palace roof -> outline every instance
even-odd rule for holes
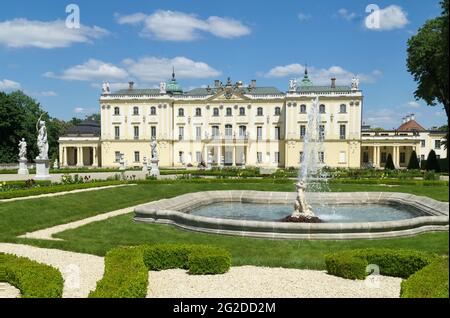
[[[100,136],[101,130],[100,123],[90,119],[88,119],[75,126],[70,127],[65,134],[65,136],[96,136],[94,137]]]
[[[405,123],[404,123],[396,130],[401,131],[426,131],[426,129],[414,120],[410,120]]]

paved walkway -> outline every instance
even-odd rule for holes
[[[53,249],[47,249],[24,245],[16,244],[0,243],[0,252],[6,253],[28,258],[35,261],[55,267],[60,271],[64,279],[64,283],[63,298],[84,298],[88,296],[89,292],[95,289],[97,281],[103,277],[104,269],[104,258],[92,255],[64,251]]]
[[[30,196],[5,199],[0,200],[0,203],[6,202],[10,202],[26,200],[42,198],[49,197],[53,197],[65,195],[70,194],[86,192],[93,191],[108,189],[113,188],[129,186],[134,186],[137,184],[121,184],[123,185],[119,185],[101,186],[92,188],[82,189],[60,192]]]

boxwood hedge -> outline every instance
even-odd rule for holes
[[[218,274],[227,272],[231,265],[231,256],[229,252],[223,249],[211,246],[203,245],[161,244],[155,245],[144,245],[133,247],[122,247],[113,249],[106,254],[105,261],[105,271],[104,276],[97,284],[96,290],[90,293],[89,297],[94,298],[143,298],[147,296],[148,274],[149,270],[161,270],[175,268],[188,269],[190,274]]]
[[[63,279],[61,273],[56,269],[50,266],[36,262],[26,258],[8,254],[0,253],[0,282],[6,282],[14,286],[20,290],[22,298],[61,298],[63,291]]]

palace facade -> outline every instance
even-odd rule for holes
[[[87,121],[69,130],[60,140],[60,164],[64,167],[69,166],[118,167],[120,158],[123,154],[128,167],[140,167],[151,155],[150,143],[153,137],[157,140],[160,167],[196,167],[212,158],[213,166],[298,167],[300,164],[308,121],[308,109],[312,106],[314,97],[319,97],[320,129],[324,144],[323,150],[318,154],[324,165],[332,167],[357,168],[370,162],[381,168],[385,153],[391,151],[401,167],[403,156],[410,160],[402,147],[417,148],[420,144],[399,142],[387,145],[386,140],[362,131],[363,95],[355,78],[349,86],[338,86],[335,79],[330,79],[330,85],[321,86],[313,85],[306,70],[302,81],[291,80],[287,91],[283,92],[274,87],[259,87],[254,79],[248,86],[239,81],[234,83],[229,79],[224,83],[217,79],[212,86],[184,91],[173,73],[171,81],[161,83],[159,89],[136,89],[131,81],[127,89],[111,92],[108,84],[104,84],[100,102],[101,123]]]

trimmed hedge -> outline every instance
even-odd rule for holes
[[[436,255],[432,255],[427,253],[413,250],[397,250],[377,248],[352,250],[325,255],[325,259],[326,267],[329,274],[350,279],[365,279],[368,275],[365,268],[370,264],[376,264],[380,270],[380,274],[390,276],[406,278],[428,265],[436,259]]]
[[[0,253],[0,282],[6,282],[16,287],[20,290],[22,298],[62,298],[63,286],[64,282],[61,273],[56,269],[50,266],[33,261],[27,258],[14,256],[16,255]]]
[[[205,274],[219,274],[227,272],[231,265],[231,256],[229,252],[220,248],[204,245],[162,244],[155,245],[145,245],[133,247],[127,247],[115,248],[107,253],[105,259],[105,272],[104,276],[97,284],[96,290],[90,293],[88,297],[95,298],[143,298],[147,296],[148,274],[148,270],[162,270],[176,268],[188,269],[190,274],[200,275]]]
[[[449,298],[449,268],[448,257],[444,257],[433,262],[415,273],[401,283],[401,298]]]

